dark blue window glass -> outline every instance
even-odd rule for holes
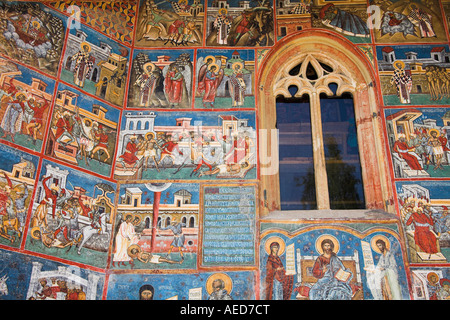
[[[313,155],[311,132],[310,107],[309,98],[306,96],[301,98],[287,98],[281,97],[277,98],[277,127],[279,131],[279,178],[280,184],[281,206],[281,210],[312,210],[317,209],[314,174]],[[296,93],[291,91],[291,94]]]
[[[365,203],[357,136],[353,99],[350,94],[344,94],[340,96],[341,97],[321,95],[321,112],[323,137],[329,193],[330,205],[330,209],[361,209],[365,208]],[[330,84],[330,87],[335,93],[336,87]]]

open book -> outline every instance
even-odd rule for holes
[[[342,269],[340,269],[335,275],[334,277],[339,280],[343,282],[347,282],[350,277],[351,277],[352,273],[344,270]]]

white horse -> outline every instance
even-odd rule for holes
[[[92,225],[87,225],[80,230],[81,243],[80,244],[79,242],[77,254],[81,254],[81,250],[85,243],[95,234],[108,234],[106,220],[109,216],[110,215],[106,212],[105,212],[100,215],[100,229],[92,227]]]
[[[0,296],[7,295],[8,295],[8,288],[6,282],[9,278],[7,275],[5,275],[1,278],[0,279]]]

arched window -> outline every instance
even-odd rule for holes
[[[345,92],[338,96],[338,91],[345,81],[332,82],[328,86],[328,90],[320,94],[320,98],[315,108],[320,109],[320,114],[316,113],[316,117],[320,117],[320,129],[315,131],[322,131],[321,144],[324,149],[325,173],[327,178],[326,185],[321,190],[328,189],[328,194],[316,194],[316,188],[315,173],[314,158],[321,156],[321,152],[314,152],[312,131],[310,93],[305,93],[300,97],[295,97],[300,87],[305,87],[305,81],[315,82],[329,77],[337,80],[338,76],[334,74],[334,67],[319,61],[313,56],[308,56],[288,72],[292,83],[288,88],[290,96],[284,94],[277,96],[276,112],[277,126],[279,133],[279,149],[280,205],[282,210],[307,210],[318,209],[318,199],[325,208],[336,209],[361,209],[365,208],[363,188],[354,114],[353,96]]]
[[[168,216],[165,221],[165,227],[169,226],[171,223],[171,218]]]
[[[349,131],[356,130],[352,136],[357,139],[358,163],[358,174],[362,182],[361,189],[356,192],[365,200],[351,208],[382,209],[389,211],[386,205],[388,199],[392,199],[392,189],[388,180],[387,161],[382,132],[379,104],[374,89],[375,74],[372,66],[364,54],[348,40],[332,32],[320,29],[304,31],[283,38],[268,54],[262,63],[259,81],[259,104],[258,121],[259,125],[260,193],[262,201],[261,215],[280,210],[290,210],[289,206],[282,206],[285,195],[281,195],[282,185],[281,180],[288,176],[293,179],[294,174],[284,166],[286,162],[284,156],[292,152],[291,159],[299,158],[296,164],[303,162],[309,169],[302,169],[307,175],[297,181],[308,180],[313,192],[309,196],[312,206],[294,207],[293,210],[319,210],[342,209],[335,201],[330,185],[337,182],[328,180],[333,177],[331,168],[336,159],[336,151],[341,152],[350,150],[335,148],[343,138],[330,131],[330,113],[341,114],[346,123],[354,112],[354,128],[347,124],[346,136],[351,135]],[[291,132],[279,130],[285,120],[289,120],[294,113],[298,113],[298,123],[289,124]],[[296,138],[297,142],[303,140],[300,146],[294,146],[291,151],[286,150],[286,142]],[[342,103],[342,107],[329,108],[330,103]],[[300,199],[303,194],[294,192],[293,199]],[[287,112],[286,108],[297,108]],[[347,168],[341,164],[340,170]],[[349,151],[355,156],[355,150]]]

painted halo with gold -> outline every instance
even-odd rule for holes
[[[223,8],[219,10],[219,14],[222,15],[226,15],[228,12],[229,11],[225,8]]]
[[[391,244],[390,240],[386,237],[382,235],[375,235],[371,240],[371,248],[376,252],[380,254],[381,254],[381,252],[376,243],[377,240],[382,240],[385,242],[386,246],[387,249],[389,250],[391,246]]]
[[[240,62],[234,62],[232,65],[232,69],[235,70],[237,65],[241,66],[240,67],[239,71],[240,69],[241,71],[244,67],[242,63]]]
[[[340,246],[339,241],[333,236],[329,234],[325,234],[319,237],[318,237],[315,244],[316,250],[319,254],[323,254],[323,250],[321,246],[322,241],[326,239],[327,239],[331,240],[334,245],[334,247],[333,252],[337,254],[339,252]]]
[[[32,22],[32,26],[36,29],[39,29],[41,26],[39,22],[35,20],[35,21]]]
[[[27,101],[29,98],[28,94],[22,91],[20,91],[15,94],[15,99],[18,99],[19,96],[23,96]]]
[[[205,57],[203,61],[206,63],[206,62],[208,59],[212,59],[213,62],[211,63],[215,63],[216,62],[216,58],[214,56],[210,55],[209,55]]]
[[[89,43],[87,42],[82,42],[80,45],[81,48],[84,49],[84,47],[88,47],[87,53],[88,52],[92,51],[91,50],[91,47]]]
[[[403,70],[405,67],[405,63],[403,61],[399,60],[398,60],[394,62],[393,61],[393,65],[395,69],[399,70]]]
[[[133,220],[131,221],[134,221],[137,217],[138,219],[139,222],[135,225],[139,225],[142,221],[142,217],[139,215],[133,215]]]
[[[143,69],[146,74],[149,74],[155,70],[156,67],[152,62],[148,62],[143,65]],[[149,72],[148,67],[151,67],[151,69]]]
[[[129,256],[133,259],[135,259],[137,256],[142,250],[140,246],[136,244],[134,244],[132,245],[127,248],[127,252],[128,256]],[[137,253],[133,253],[132,251],[133,249],[137,249],[138,251]]]
[[[431,134],[432,132],[436,132],[437,136],[441,135],[440,134],[439,130],[435,129],[430,129],[428,133],[431,137],[432,135]]]
[[[233,288],[233,284],[231,278],[227,274],[223,273],[216,273],[208,277],[206,284],[206,289],[209,295],[213,292],[213,282],[218,279],[223,281],[224,283],[224,290],[226,290],[228,294],[231,294]]]
[[[427,279],[430,284],[435,284],[439,282],[439,278],[438,274],[434,272],[431,272],[427,274]],[[432,280],[433,275],[435,278],[435,280]]]
[[[32,228],[30,233],[32,238],[36,240],[41,240],[41,231],[39,226],[36,226]],[[37,231],[39,231],[39,236],[36,236],[35,233]]]
[[[91,126],[92,124],[92,123],[91,119],[85,118],[84,121],[85,126]]]
[[[211,63],[208,67],[208,70],[211,70],[211,67],[215,66],[216,67],[216,71],[219,70],[219,66],[215,63]]]
[[[145,139],[148,140],[155,138],[155,134],[152,132],[147,132],[149,133],[145,134]]]
[[[268,255],[272,254],[271,253],[271,251],[270,247],[273,242],[277,242],[279,245],[279,249],[278,254],[279,256],[283,254],[285,250],[286,245],[284,240],[281,238],[277,236],[272,236],[265,241],[265,250]]]

